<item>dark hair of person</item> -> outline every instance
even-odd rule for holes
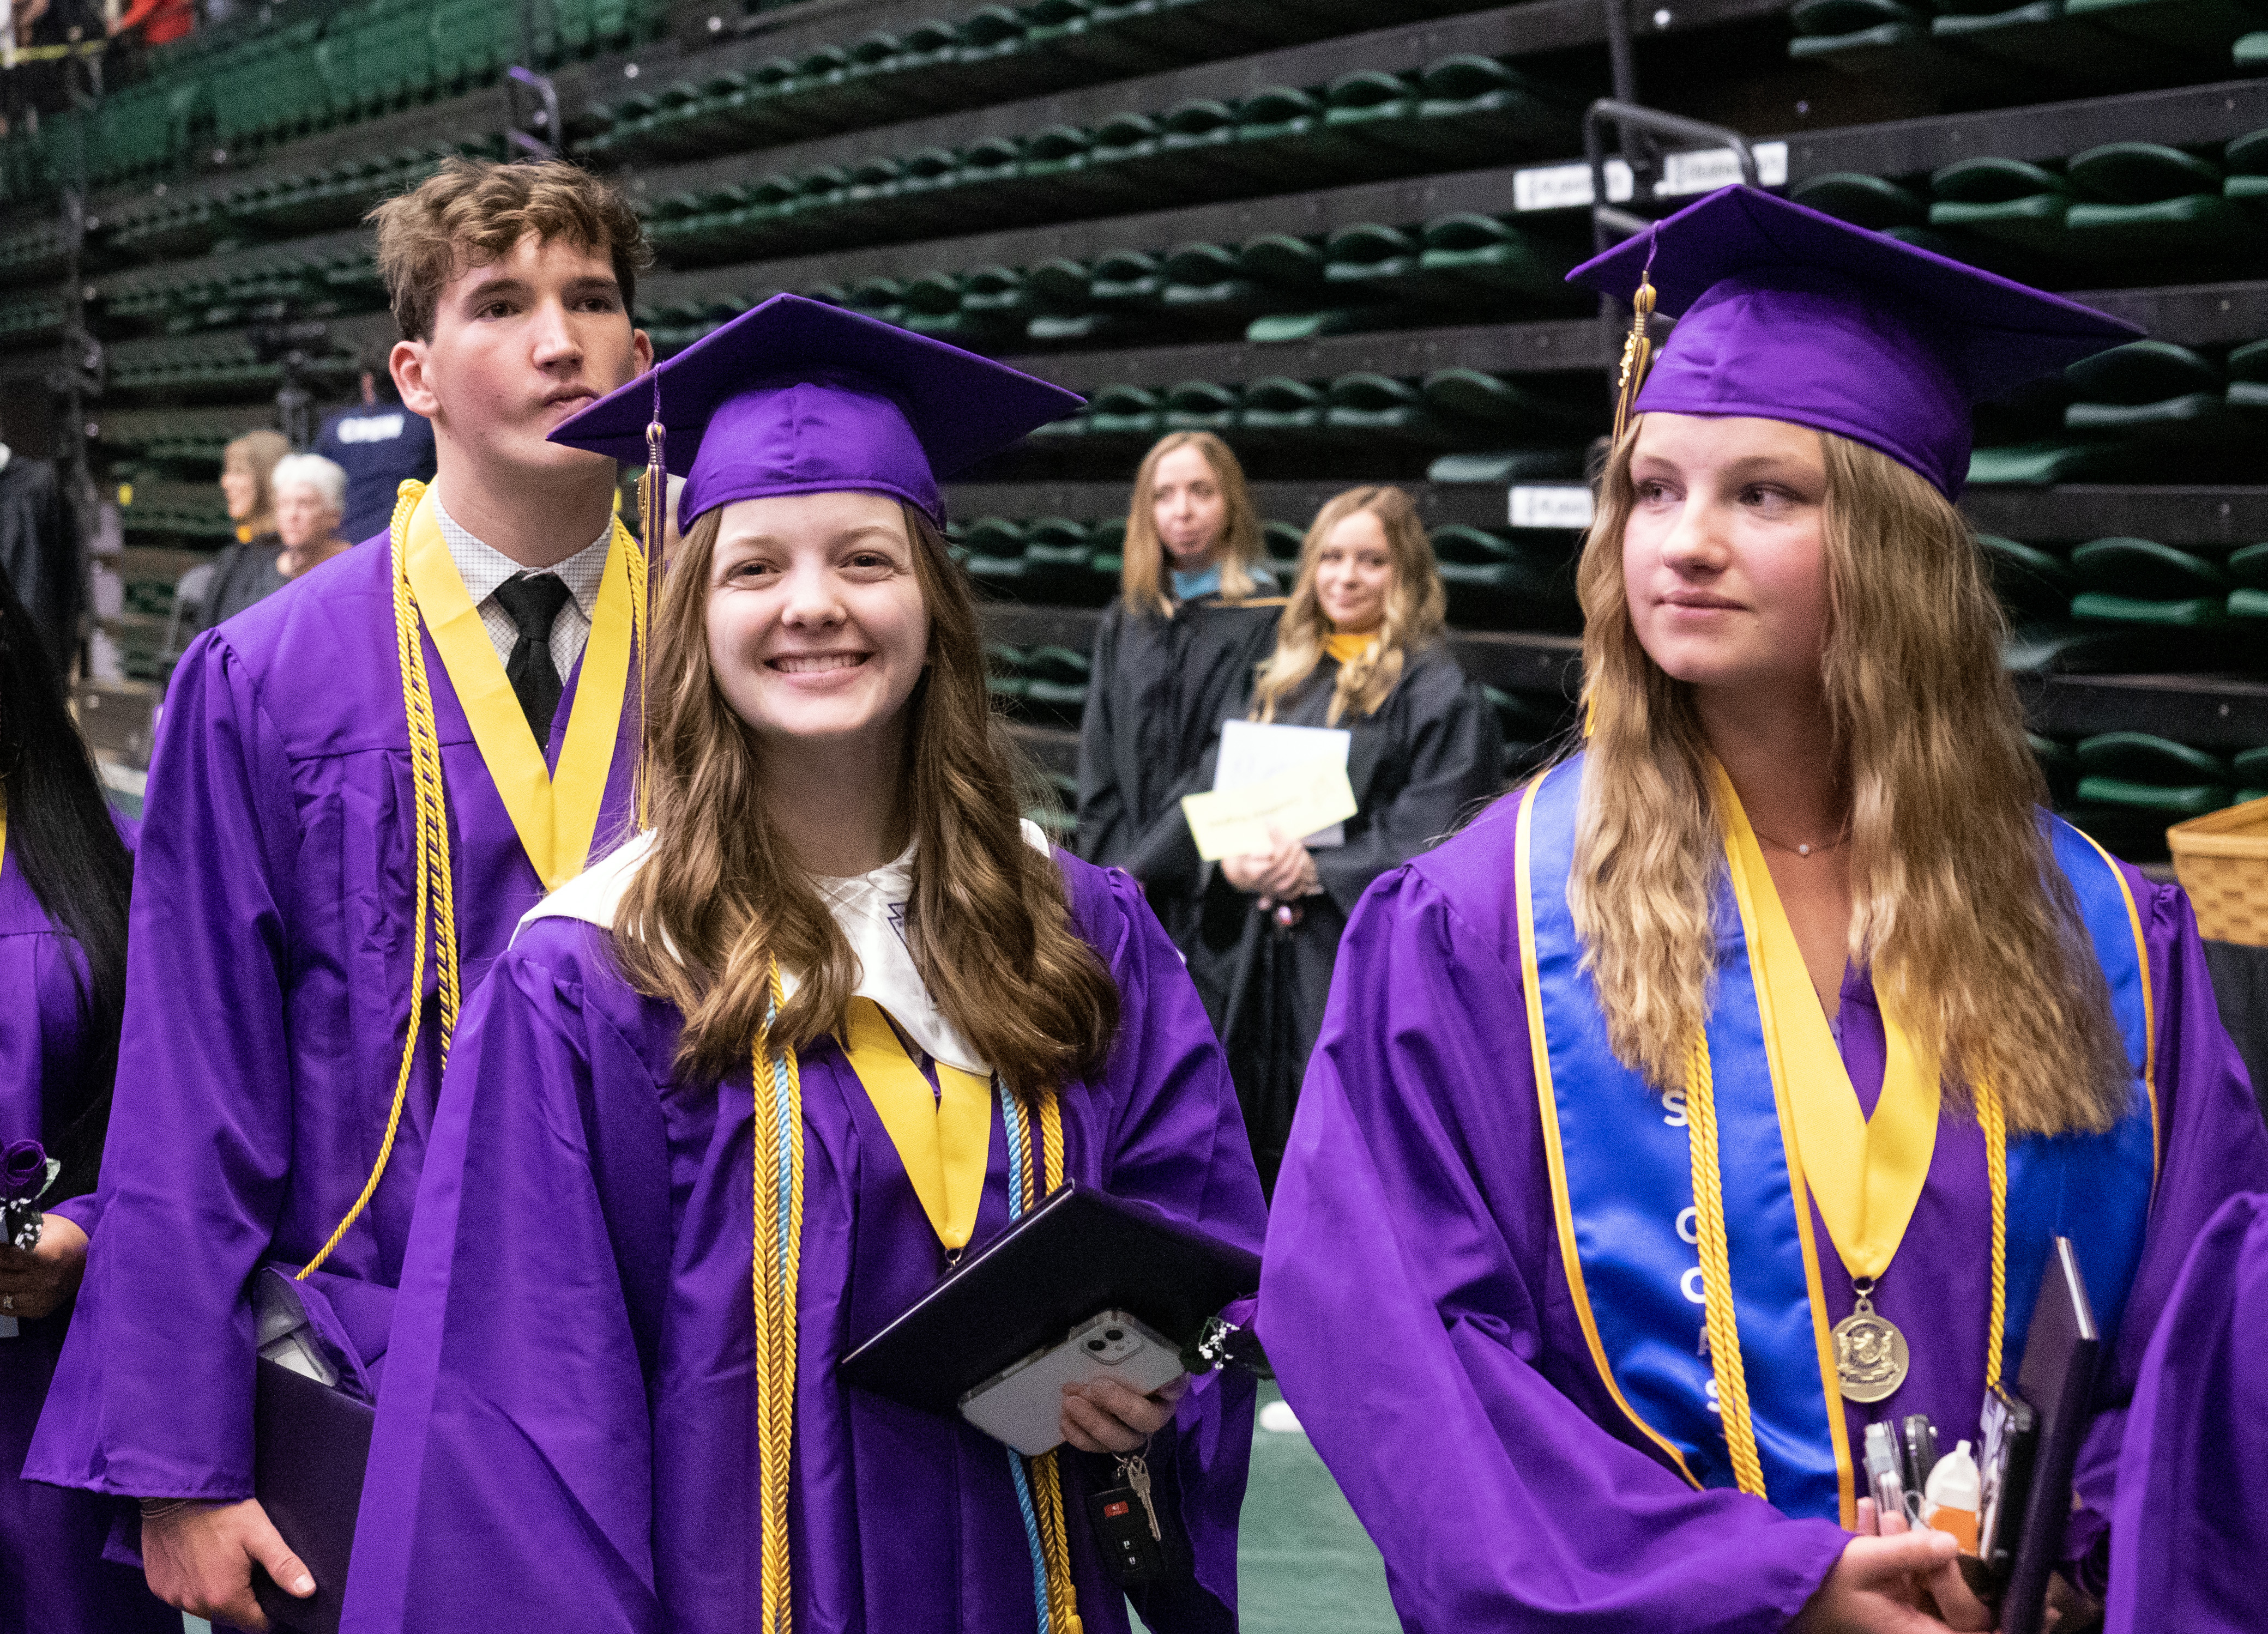
[[[34,626],[4,578],[0,579],[0,790],[4,790],[7,851],[50,920],[78,943],[86,963],[80,988],[82,1012],[98,1047],[89,1058],[86,1082],[76,1101],[92,1100],[92,1152],[55,1151],[70,1169],[99,1155],[100,1122],[114,1067],[123,998],[131,857],[114,827],[90,755],[74,725]],[[69,1173],[55,1195],[73,1195]]]

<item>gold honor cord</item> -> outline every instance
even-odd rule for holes
[[[411,564],[411,524],[428,490],[425,484],[406,480],[401,486],[390,528],[391,574],[398,663],[402,684],[414,796],[416,852],[409,1008],[402,1056],[380,1152],[360,1194],[320,1249],[295,1276],[303,1281],[325,1262],[372,1201],[390,1160],[406,1102],[423,1017],[423,984],[429,933],[438,970],[439,1067],[446,1070],[460,1007],[460,981],[445,780]],[[642,670],[646,644],[644,552],[627,545],[627,534],[616,526],[615,548],[622,552],[629,585],[630,638]],[[578,733],[585,689],[578,681],[577,708],[571,716],[570,741],[562,750],[563,775],[570,753],[584,749],[598,730],[596,722]],[[547,890],[562,883],[556,840],[549,868],[530,850]],[[605,620],[612,609],[603,591],[598,614]],[[618,724],[607,725],[608,747],[618,732]],[[458,600],[466,595],[450,567]],[[519,812],[512,811],[515,828],[526,834]],[[602,799],[605,772],[600,769],[598,799]],[[586,645],[586,679],[593,655]],[[580,841],[586,856],[591,836]],[[594,622],[593,644],[600,632]]]
[[[1070,1564],[1065,1514],[1057,1453],[1054,1450],[1027,1460],[1046,1568],[1049,1628],[1044,1634],[1083,1634]],[[1064,1147],[1059,1098],[1051,1093],[1038,1108],[1046,1194],[1050,1194],[1064,1183]],[[1035,1203],[1033,1167],[1022,1164],[1022,1203],[1027,1209]]]
[[[792,1049],[771,1053],[770,1027],[786,998],[776,960],[770,972],[771,1004],[752,1050],[754,1150],[752,1284],[757,1397],[762,1634],[786,1634],[793,1627],[788,1510],[792,1460],[799,1261],[804,1196],[804,1154],[799,1059]]]
[[[393,599],[398,656],[405,704],[415,803],[416,866],[409,1010],[403,1051],[381,1149],[362,1192],[318,1253],[295,1276],[304,1281],[324,1263],[370,1203],[388,1163],[403,1112],[423,1018],[423,985],[430,924],[438,971],[440,1064],[445,1070],[460,1006],[460,975],[444,781],[430,687],[407,564],[406,542],[409,521],[423,492],[422,484],[406,481],[401,488],[391,526]]]
[[[1748,1395],[1733,1298],[1713,1098],[1713,1078],[1705,1036],[1697,1035],[1689,1048],[1685,1086],[1698,1253],[1703,1274],[1705,1329],[1728,1454],[1739,1490],[1760,1498],[1767,1495]]]

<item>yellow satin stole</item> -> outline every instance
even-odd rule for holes
[[[933,1230],[947,1250],[956,1252],[967,1245],[974,1228],[988,1167],[992,1098],[990,1080],[938,1061],[936,1092],[915,1064],[885,1012],[871,997],[853,997],[847,1006],[841,1041],[850,1064],[871,1098]]]
[[[555,890],[585,869],[610,769],[627,688],[632,647],[632,603],[628,553],[633,547],[619,519],[615,520],[556,772],[547,770],[543,745],[537,742],[441,533],[431,487],[419,497],[407,526],[405,567],[420,615],[470,726],[477,748],[545,890]]]
[[[1373,649],[1379,638],[1373,635],[1335,634],[1325,638],[1324,648],[1329,656],[1344,666],[1356,663]]]
[[[1714,771],[1733,884],[1745,924],[1756,941],[1760,997],[1776,1080],[1788,1088],[1800,1170],[1845,1267],[1853,1278],[1879,1278],[1889,1267],[1913,1214],[1931,1164],[1940,1104],[1940,1054],[1933,1035],[1907,1029],[1889,1002],[1882,1005],[1887,1063],[1881,1091],[1871,1119],[1864,1115],[1754,831],[1727,776],[1719,766]]]

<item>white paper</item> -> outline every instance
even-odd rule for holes
[[[1245,787],[1320,760],[1335,762],[1343,772],[1348,766],[1352,735],[1347,730],[1236,721],[1224,722],[1213,791],[1220,792]],[[1305,838],[1308,849],[1339,847],[1344,843],[1343,824],[1335,824]]]

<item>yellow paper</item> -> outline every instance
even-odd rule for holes
[[[1269,852],[1276,849],[1278,835],[1304,837],[1354,816],[1359,807],[1344,768],[1336,759],[1316,760],[1233,790],[1187,795],[1181,803],[1203,859],[1214,862],[1226,857]]]

